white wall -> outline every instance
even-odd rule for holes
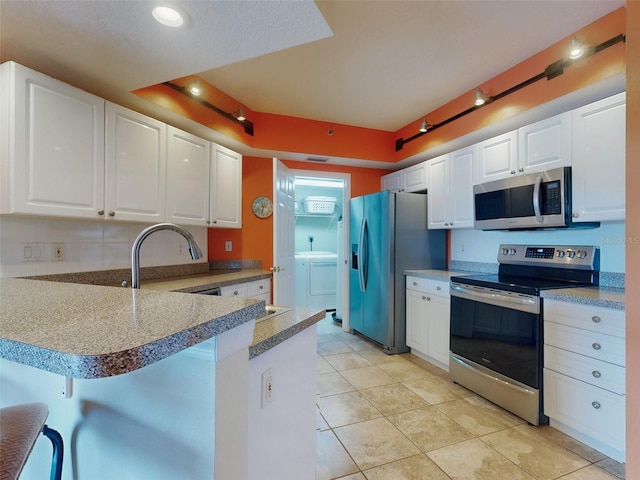
[[[457,229],[451,231],[451,260],[490,263],[497,263],[498,247],[502,243],[548,245],[589,245],[600,247],[600,271],[605,272],[625,273],[625,227],[624,222],[606,222],[601,224],[600,228],[587,229],[521,231],[508,232],[502,231],[483,231],[471,229]]]
[[[108,222],[104,221],[88,221],[65,219],[9,216],[0,216],[0,276],[7,277],[66,273],[127,268],[131,267],[131,246],[136,237],[148,224]],[[161,231],[153,234],[146,239],[141,249],[141,267],[192,263],[184,238],[174,231]],[[199,262],[207,262],[207,229],[203,227],[186,227],[194,236],[203,251],[203,258]],[[27,261],[23,258],[25,244],[41,245],[43,250],[41,261]],[[62,243],[64,247],[64,261],[52,261],[53,244]]]

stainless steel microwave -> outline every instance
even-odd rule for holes
[[[599,223],[572,223],[571,200],[571,167],[563,167],[536,173],[520,175],[473,186],[475,215],[474,228],[484,230],[510,230],[577,227],[588,228],[597,227]]]

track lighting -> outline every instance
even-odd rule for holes
[[[238,110],[233,114],[237,120],[241,121],[245,121],[246,119],[245,113],[243,107],[241,106],[239,106]]]
[[[433,125],[429,124],[426,119],[424,119],[421,124],[419,131],[423,133],[427,132],[429,129],[433,127]]]
[[[202,94],[202,89],[199,83],[195,82],[189,86],[189,91],[192,95],[196,96],[200,96],[201,92]]]
[[[428,130],[432,131],[457,120],[476,111],[479,107],[491,102],[497,101],[532,84],[544,79],[548,81],[553,79],[563,74],[565,68],[569,67],[573,64],[575,59],[581,56],[591,56],[617,44],[626,42],[626,36],[622,33],[594,46],[586,45],[575,37],[571,44],[572,48],[569,59],[564,58],[552,63],[546,67],[544,71],[509,88],[499,93],[489,96],[484,93],[480,87],[476,91],[474,101],[475,105],[434,125],[428,124],[425,118],[420,126],[420,132],[408,138],[400,138],[396,140],[395,151],[402,150],[405,144],[414,140],[420,137]]]
[[[476,89],[474,104],[477,106],[481,106],[481,105],[485,104],[489,97],[483,92],[481,88]]]
[[[580,57],[584,54],[585,48],[585,47],[584,43],[580,40],[576,38],[574,38],[571,43],[569,53],[569,58],[574,59],[576,59]]]

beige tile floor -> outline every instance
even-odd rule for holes
[[[550,427],[533,427],[517,417],[448,380],[446,372],[411,354],[385,355],[379,348],[357,336],[343,332],[339,326],[328,317],[318,324],[317,460],[316,480],[503,480],[612,480],[625,479],[624,466]]]

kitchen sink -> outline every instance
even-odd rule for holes
[[[260,322],[277,316],[290,311],[290,307],[282,307],[271,305],[265,305],[265,315],[257,318],[255,322]]]

